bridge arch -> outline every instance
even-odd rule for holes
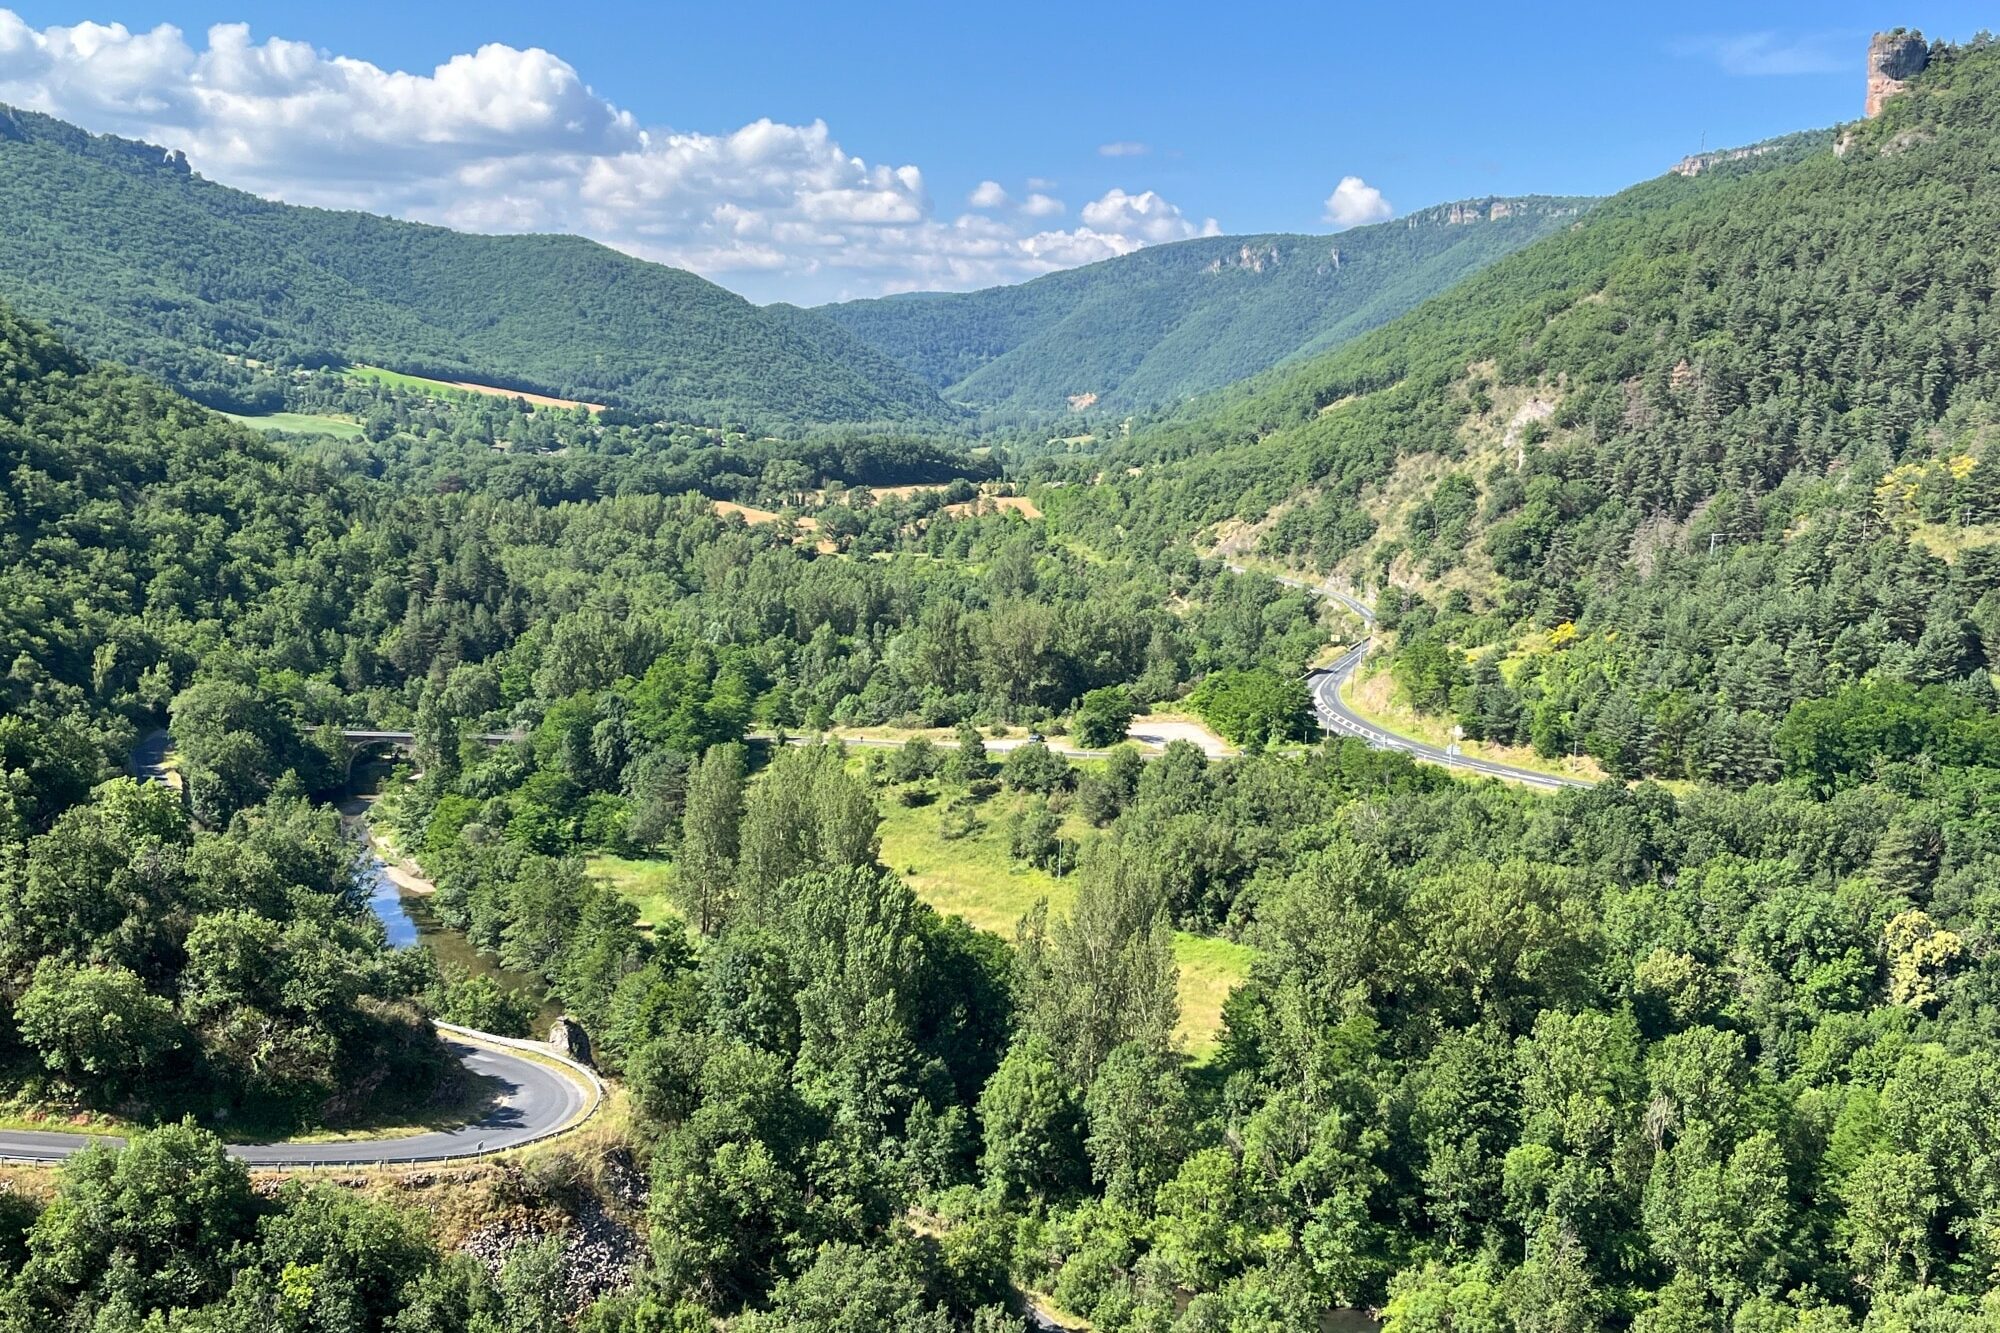
[[[414,739],[394,735],[361,736],[346,735],[347,756],[342,781],[342,791],[352,793],[355,769],[364,763],[379,757],[399,756],[407,761],[414,758]]]
[[[343,788],[351,788],[353,769],[364,753],[385,748],[406,758],[414,759],[416,742],[414,732],[360,728],[347,728],[340,733],[349,750],[343,782]],[[479,733],[472,738],[491,748],[521,742],[528,738],[524,731]]]

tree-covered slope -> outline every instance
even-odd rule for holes
[[[252,366],[354,361],[631,407],[686,420],[760,424],[946,420],[952,413],[918,378],[828,323],[796,313],[770,314],[691,273],[638,260],[577,237],[478,236],[367,215],[287,206],[223,187],[192,175],[179,155],[148,145],[90,134],[45,116],[0,107],[0,293],[29,315],[48,320],[90,354],[135,364],[214,404],[253,405],[275,397],[275,387]]]
[[[1599,206],[1576,228],[1515,255],[1373,337],[1137,432],[1123,466],[1140,474],[1100,494],[1067,493],[1062,523],[1213,535],[1228,518],[1256,523],[1235,536],[1271,555],[1383,590],[1404,693],[1478,735],[1600,757],[1612,771],[1743,780],[1812,764],[1778,724],[1792,706],[1869,678],[1988,692],[1987,669],[2000,663],[1999,466],[1993,424],[2000,409],[2000,339],[1992,303],[2000,241],[1999,51],[1978,43],[1938,50],[1928,71],[1878,118],[1689,176],[1663,175]]]
[[[122,369],[93,366],[0,309],[0,1108],[82,1108],[130,1119],[294,1107],[315,1121],[427,1087],[421,1015],[507,1014],[500,994],[388,949],[367,922],[331,812],[309,808],[346,770],[337,724],[409,725],[421,768],[373,809],[437,883],[430,910],[492,960],[544,982],[627,1094],[620,1109],[509,1170],[435,1172],[389,1201],[294,1185],[266,1199],[204,1131],[176,1126],[74,1159],[47,1205],[0,1188],[0,1333],[301,1329],[1025,1333],[1019,1295],[1033,1291],[1104,1333],[1292,1333],[1382,1310],[1383,1332],[1992,1333],[1999,1215],[2000,711],[1964,682],[1839,684],[1791,713],[1777,741],[1796,778],[1741,789],[1615,782],[1552,794],[1460,780],[1354,740],[1213,762],[1191,743],[1081,767],[1030,743],[993,770],[982,729],[1103,721],[1091,699],[1171,702],[1196,683],[1296,671],[1327,637],[1305,594],[1198,559],[1171,532],[1257,503],[1262,473],[1305,478],[1271,549],[1318,538],[1315,484],[1363,514],[1423,463],[1350,423],[1384,412],[1457,472],[1532,393],[1558,402],[1513,464],[1423,492],[1434,521],[1385,514],[1384,531],[1428,532],[1436,574],[1390,559],[1401,659],[1425,667],[1542,609],[1447,580],[1515,558],[1514,532],[1557,552],[1639,485],[1561,404],[1611,383],[1635,466],[1676,394],[1713,396],[1737,345],[1771,352],[1817,309],[1769,253],[1702,250],[1760,199],[1724,173],[1629,200],[1609,250],[1554,249],[1509,281],[1523,286],[1611,262],[1584,298],[1475,305],[1422,348],[1400,332],[1320,384],[1263,385],[1083,466],[1115,484],[1041,487],[1047,521],[862,489],[817,508],[811,533],[744,521],[682,491],[709,458],[798,488],[833,467],[688,439],[629,449],[575,412],[500,427],[504,409],[309,382],[315,394],[382,393],[359,439],[261,439]],[[1642,652],[1810,602],[1841,672],[1923,623],[1978,586],[1971,536],[1948,516],[1978,503],[1956,451],[1868,493],[1861,532],[1842,509],[1798,505],[1710,562],[1701,525],[1632,559],[1509,579],[1581,606],[1544,648],[1617,667],[1612,686],[1678,689]],[[1833,385],[1910,467],[1990,374],[1980,175],[1936,169],[1898,222],[1932,246],[1924,268],[1879,224],[1815,221],[1812,272],[1870,274],[1874,245],[1892,281],[1837,291],[1866,314],[1814,375],[1737,380],[1754,403]],[[1177,1039],[1177,960],[1227,948],[1249,968],[1200,1067]],[[920,738],[857,763],[832,745],[738,747],[747,730],[959,723],[950,752]],[[962,872],[1040,895],[1008,942],[923,901]],[[190,797],[98,777],[139,725],[167,721]],[[1880,525],[1903,504],[1958,543],[1944,584],[1923,582],[1911,531]],[[1698,411],[1679,430],[1718,443],[1710,465],[1751,480],[1770,460]],[[573,1229],[516,1247],[496,1280],[454,1238],[563,1225]],[[1730,692],[1828,686],[1739,653]],[[1708,295],[1768,281],[1786,303],[1764,323]],[[1859,135],[1842,169],[1910,134],[1952,135],[1911,121]],[[1894,377],[1938,357],[1942,412]],[[884,815],[935,838],[891,854]],[[1924,230],[1936,214],[1978,248],[1961,256]],[[1647,243],[1655,210],[1685,208],[1677,233]],[[1934,268],[1964,307],[1923,308]],[[518,726],[529,738],[498,750],[460,740]],[[1856,568],[1812,564],[1830,546],[1866,555]],[[1862,472],[1870,434],[1826,486]],[[1536,719],[1573,720],[1522,685]]]
[[[1290,359],[1330,348],[1385,323],[1499,258],[1570,223],[1590,205],[1585,198],[1486,199],[1427,209],[1403,219],[1328,236],[1280,234],[1207,238],[1165,245],[1022,284],[960,294],[925,293],[822,307],[826,316],[910,367],[955,402],[1008,413],[1049,413],[1086,405],[1121,410],[1173,402],[1239,380]]]

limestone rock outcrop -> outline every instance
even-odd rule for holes
[[[1211,273],[1219,273],[1226,269],[1242,269],[1261,274],[1268,267],[1277,268],[1282,261],[1278,246],[1256,247],[1244,243],[1235,255],[1220,256],[1210,262],[1207,271]]]
[[[1921,33],[1913,30],[1898,29],[1890,32],[1875,34],[1869,47],[1865,114],[1869,119],[1878,115],[1885,102],[1905,89],[1908,82],[1928,65],[1929,49]]]
[[[1498,221],[1513,215],[1514,207],[1511,201],[1502,198],[1460,202],[1450,205],[1445,220],[1446,225],[1465,225],[1488,221]]]
[[[1403,219],[1409,229],[1433,226],[1463,226],[1497,222],[1516,217],[1562,217],[1580,213],[1586,205],[1578,200],[1530,196],[1511,198],[1488,196],[1432,206],[1412,212]]]
[[[587,1066],[593,1065],[591,1043],[583,1027],[573,1018],[563,1016],[556,1019],[549,1032],[548,1044],[560,1054]]]
[[[1673,174],[1689,177],[1699,176],[1703,171],[1724,163],[1744,160],[1764,155],[1774,151],[1777,145],[1767,143],[1732,149],[1690,155],[1669,169]]]

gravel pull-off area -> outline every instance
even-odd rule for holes
[[[1198,745],[1209,758],[1220,758],[1236,753],[1222,738],[1200,723],[1195,721],[1161,719],[1142,716],[1133,718],[1127,738],[1141,744],[1163,747],[1176,740],[1185,740]]]

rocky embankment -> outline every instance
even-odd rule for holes
[[[636,1228],[617,1214],[635,1217],[643,1212],[647,1196],[645,1179],[626,1147],[611,1148],[603,1157],[596,1187],[566,1190],[547,1206],[517,1213],[468,1233],[457,1248],[475,1257],[496,1276],[522,1247],[556,1238],[560,1244],[559,1269],[568,1305],[573,1313],[629,1285],[644,1255],[645,1243]]]

